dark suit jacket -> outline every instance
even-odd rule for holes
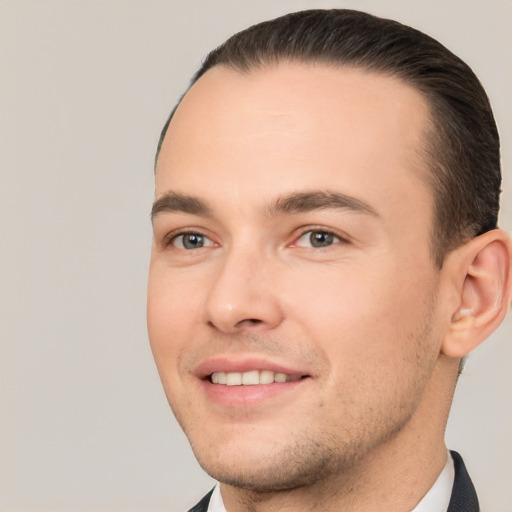
[[[447,512],[480,512],[478,500],[475,489],[469,476],[461,457],[457,452],[450,451],[454,462],[455,474],[453,489]],[[196,506],[189,510],[189,512],[207,512],[208,505],[213,491],[210,491]]]
[[[476,492],[462,459],[460,455],[455,451],[451,451],[455,469],[455,478],[452,493],[447,512],[479,512],[480,509]]]

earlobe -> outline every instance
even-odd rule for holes
[[[500,325],[506,314],[510,304],[512,293],[511,266],[512,262],[512,242],[508,234],[497,228],[473,239],[457,251],[457,263],[453,265],[453,272],[457,275],[453,281],[457,287],[458,301],[457,306],[452,313],[450,324],[442,345],[442,353],[450,357],[457,358],[464,357],[482,342]]]

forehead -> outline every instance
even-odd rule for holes
[[[253,197],[267,197],[275,191],[285,194],[301,189],[329,189],[342,187],[339,191],[356,196],[362,193],[370,200],[402,200],[405,187],[426,188],[421,176],[426,168],[422,155],[429,109],[420,93],[397,78],[355,69],[314,64],[281,63],[243,73],[221,66],[212,68],[193,85],[176,111],[165,138],[157,165],[156,180],[156,196],[171,190],[212,194],[216,186],[224,196],[248,194],[248,184]]]

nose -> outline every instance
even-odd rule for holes
[[[279,298],[278,288],[272,276],[275,272],[275,264],[270,257],[262,255],[249,251],[233,251],[220,262],[216,273],[211,282],[211,288],[207,296],[204,309],[204,319],[212,327],[221,332],[229,334],[247,331],[264,331],[276,328],[283,321],[283,312]]]

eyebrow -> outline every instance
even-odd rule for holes
[[[168,192],[153,203],[150,216],[152,221],[161,213],[169,213],[176,212],[197,215],[207,217],[213,217],[212,211],[206,203],[196,197],[174,192]]]
[[[373,207],[361,200],[341,193],[324,191],[309,191],[289,194],[278,198],[268,206],[267,211],[270,216],[275,216],[281,213],[304,213],[324,209],[341,209],[370,215],[378,217],[378,213]],[[206,202],[196,197],[175,192],[168,192],[153,203],[151,214],[152,222],[158,214],[176,212],[209,217],[213,217],[213,212]]]
[[[280,213],[305,213],[316,210],[325,209],[342,209],[370,215],[377,217],[379,216],[377,212],[372,206],[365,202],[351,196],[336,192],[322,191],[309,191],[307,192],[293,193],[279,198],[271,204],[268,210],[271,215],[276,215]]]

